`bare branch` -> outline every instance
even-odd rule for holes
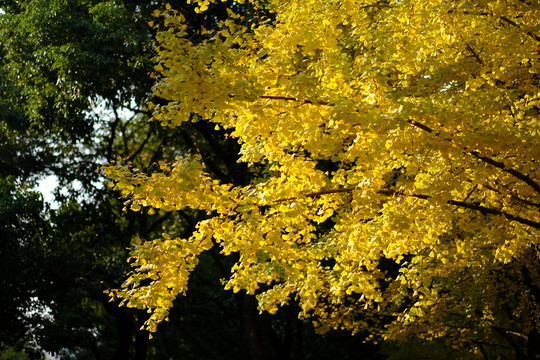
[[[465,44],[467,48],[472,54],[481,65],[483,65],[483,61],[481,59],[478,55],[468,43],[465,43]]]

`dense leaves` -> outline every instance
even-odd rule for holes
[[[174,299],[186,291],[189,277],[203,252],[217,247],[223,254],[238,256],[224,287],[257,295],[260,310],[275,313],[279,307],[297,301],[301,318],[312,318],[321,331],[340,328],[355,332],[369,328],[375,338],[403,340],[414,336],[428,340],[442,338],[482,355],[513,353],[522,358],[534,358],[538,353],[540,277],[537,247],[540,228],[539,128],[540,10],[534,2],[510,1],[473,2],[461,1],[275,1],[245,5],[252,11],[261,11],[256,23],[230,11],[218,30],[201,31],[202,39],[195,41],[188,36],[184,15],[172,9],[160,14],[166,27],[159,32],[158,64],[154,69],[163,75],[153,91],[169,103],[151,104],[154,119],[173,129],[208,122],[240,144],[240,161],[252,169],[264,169],[263,176],[253,177],[249,184],[222,181],[210,167],[205,155],[196,151],[159,164],[160,171],[150,174],[118,164],[105,169],[133,211],[172,211],[188,208],[208,213],[188,238],[165,234],[160,239],[142,244],[132,256],[134,271],[117,294],[129,306],[152,311],[145,327],[155,332],[157,323],[167,318]],[[197,2],[200,13],[214,6],[207,0]]]

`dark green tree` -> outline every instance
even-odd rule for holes
[[[55,175],[61,184],[57,192],[58,211],[47,214],[40,199],[34,194],[30,203],[25,194],[6,190],[2,198],[6,211],[2,215],[3,225],[15,228],[0,244],[1,256],[14,259],[4,273],[12,274],[2,298],[2,306],[11,321],[2,321],[2,332],[12,336],[4,337],[5,345],[19,347],[34,345],[43,350],[78,358],[145,358],[147,351],[147,335],[137,331],[139,314],[110,304],[103,290],[119,285],[128,268],[125,262],[133,236],[145,237],[160,226],[148,225],[144,216],[124,218],[115,194],[109,191],[96,171],[102,163],[117,156],[136,157],[144,152],[153,154],[149,160],[157,160],[162,152],[163,134],[147,123],[144,102],[151,84],[152,32],[147,23],[154,4],[124,1],[5,1],[0,4],[0,111],[0,177],[13,188],[35,185],[36,180],[46,175]],[[28,218],[23,229],[16,228],[13,216]]]
[[[36,313],[40,311],[40,304],[37,298],[36,289],[43,287],[45,280],[38,263],[46,250],[38,245],[46,243],[50,237],[51,229],[47,220],[44,216],[44,205],[39,193],[30,191],[17,185],[12,177],[0,178],[0,232],[2,233],[0,270],[3,275],[0,279],[0,285],[2,289],[0,293],[0,316],[2,323],[0,330],[0,347],[8,344],[15,348],[26,349],[35,356],[39,354],[32,351],[29,345],[28,329],[37,327]]]

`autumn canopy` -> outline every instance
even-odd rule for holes
[[[216,179],[200,153],[184,154],[171,163],[159,163],[160,171],[146,174],[122,164],[110,164],[106,171],[133,211],[172,211],[189,208],[207,213],[190,238],[181,239],[172,234],[141,244],[133,253],[134,272],[116,294],[130,306],[149,309],[148,329],[155,332],[156,324],[166,318],[174,297],[186,291],[189,275],[196,265],[198,255],[214,246],[238,259],[224,287],[257,295],[260,311],[276,312],[280,306],[294,301],[300,307],[300,317],[313,319],[320,329],[343,328],[353,332],[369,327],[375,334],[391,340],[414,334],[423,338],[450,337],[458,341],[480,341],[492,333],[510,331],[527,337],[540,326],[540,284],[538,244],[540,237],[540,6],[524,1],[358,1],[270,0],[259,3],[232,4],[228,19],[217,32],[200,29],[200,42],[187,37],[182,15],[171,8],[156,14],[159,25],[156,72],[161,75],[153,93],[166,102],[152,106],[155,120],[164,126],[181,127],[184,122],[212,122],[241,145],[239,161],[260,172],[246,184],[224,183]],[[233,12],[241,6],[249,6],[254,15],[249,21]],[[200,1],[194,11],[203,12],[214,1]]]

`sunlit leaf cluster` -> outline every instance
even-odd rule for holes
[[[534,294],[539,284],[537,245],[540,233],[540,117],[540,8],[533,2],[517,1],[322,1],[270,0],[253,8],[264,7],[267,17],[250,22],[231,11],[219,30],[205,32],[200,43],[187,38],[183,16],[171,9],[160,14],[165,27],[158,35],[156,70],[164,76],[153,90],[167,105],[152,105],[155,119],[165,126],[178,127],[187,122],[213,122],[217,129],[224,128],[241,146],[239,161],[267,168],[269,175],[246,186],[219,183],[205,167],[205,159],[196,154],[160,166],[162,171],[147,175],[124,166],[111,165],[106,170],[132,210],[155,209],[170,211],[188,208],[208,212],[189,239],[177,240],[168,237],[144,244],[133,253],[135,269],[119,294],[129,305],[150,309],[149,330],[165,317],[175,296],[186,291],[189,273],[197,263],[197,255],[216,244],[225,255],[239,255],[224,288],[257,294],[260,311],[276,312],[280,306],[293,301],[299,304],[301,317],[313,317],[320,329],[341,328],[355,332],[377,319],[382,336],[397,339],[411,332],[425,338],[451,336],[462,340],[478,338],[498,327],[525,334],[540,325],[540,314]],[[195,11],[203,12],[212,1],[199,1]]]

